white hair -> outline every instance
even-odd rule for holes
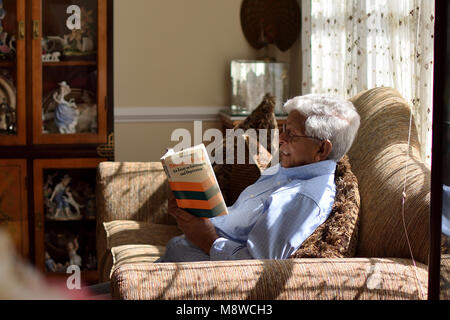
[[[337,96],[324,95],[318,94],[310,94],[302,96],[298,96],[287,101],[284,106],[285,110],[289,113],[293,111],[297,111],[307,118],[305,122],[305,135],[323,140],[329,140],[332,144],[332,149],[328,157],[329,160],[339,161],[349,150],[354,140],[360,124],[360,117],[353,104],[349,101]]]

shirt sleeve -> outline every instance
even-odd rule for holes
[[[272,194],[264,210],[259,217],[249,235],[248,241],[244,244],[227,239],[223,237],[219,237],[213,244],[210,251],[210,257],[212,261],[223,260],[264,259],[286,259],[291,255],[300,247],[304,240],[310,236],[319,225],[325,221],[329,214],[322,214],[318,205],[310,198],[295,192],[281,192]]]
[[[272,194],[268,201],[264,212],[258,220],[248,236],[247,247],[250,255],[256,259],[288,259],[314,231],[317,227],[325,221],[329,214],[322,212],[316,202],[310,198],[297,192],[287,191]]]

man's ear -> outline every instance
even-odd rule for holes
[[[332,144],[330,140],[323,140],[321,143],[320,147],[317,152],[315,156],[316,163],[317,162],[326,160],[331,152],[332,148]]]

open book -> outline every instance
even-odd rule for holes
[[[209,218],[228,213],[227,208],[207,153],[205,146],[201,144],[175,153],[173,149],[169,149],[161,159],[162,164],[168,178],[170,187],[176,199],[178,207],[198,217]]]

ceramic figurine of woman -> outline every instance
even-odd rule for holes
[[[66,95],[68,95],[71,91],[70,86],[64,81],[59,83],[60,89],[59,93],[57,92],[54,93],[53,98],[57,105],[55,109],[55,123],[58,129],[61,134],[71,134],[76,133],[76,126],[78,122],[79,115],[79,111],[77,106],[75,103],[73,98],[68,101],[65,100]]]

